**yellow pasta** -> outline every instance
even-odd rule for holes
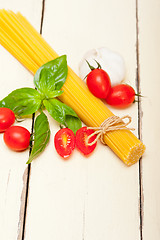
[[[30,71],[34,74],[40,66],[49,61],[59,56],[47,43],[42,37],[25,18],[19,13],[15,14],[14,12],[2,9],[0,12],[0,43],[16,58]],[[69,68],[68,72],[68,76],[66,81],[63,87],[64,93],[58,98],[63,102],[74,109],[75,111],[81,119],[87,126],[96,127],[100,126],[105,119],[114,115],[106,106],[103,102],[92,95],[88,89],[83,81]],[[105,143],[112,149],[123,162],[129,166],[137,162],[144,152],[145,148],[143,144],[131,131],[127,130],[118,130],[114,131],[111,131],[104,135],[104,139]]]

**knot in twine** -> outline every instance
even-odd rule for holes
[[[131,120],[132,120],[130,116],[128,115],[127,115],[123,117],[119,117],[114,115],[106,119],[100,126],[101,127],[87,127],[87,129],[90,129],[95,130],[94,133],[93,133],[89,135],[87,140],[89,141],[89,139],[93,136],[97,135],[95,139],[90,144],[88,141],[88,145],[91,146],[96,143],[98,139],[104,144],[105,144],[104,139],[104,134],[106,134],[108,132],[118,130],[136,130],[133,128],[128,128],[127,125],[130,124]],[[122,120],[127,119],[129,120],[126,123]]]

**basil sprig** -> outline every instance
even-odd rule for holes
[[[33,159],[39,155],[45,148],[49,140],[50,136],[50,132],[48,120],[46,115],[41,111],[45,108],[53,118],[57,121],[62,125],[71,129],[75,133],[82,125],[81,121],[73,109],[56,99],[55,98],[61,95],[63,92],[61,89],[66,80],[68,72],[67,62],[65,54],[41,66],[37,71],[34,77],[34,82],[36,89],[30,88],[21,88],[13,91],[6,97],[0,101],[0,107],[5,107],[9,108],[14,111],[15,114],[20,117],[32,114],[39,110],[41,112],[36,119],[34,126],[34,136],[33,147],[29,159],[27,163],[31,163]]]

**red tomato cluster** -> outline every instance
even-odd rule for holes
[[[133,103],[135,99],[135,93],[134,89],[130,86],[129,85],[121,84],[111,87],[111,83],[109,75],[103,70],[99,64],[97,69],[93,69],[93,67],[88,63],[89,67],[91,68],[91,72],[87,75],[87,79],[86,82],[89,89],[92,94],[97,97],[103,99],[105,99],[108,104],[115,107],[119,108],[123,108],[127,107]],[[90,129],[87,129],[87,127],[81,127],[76,133],[76,137],[74,134],[71,129],[65,128],[64,128],[58,131],[55,136],[54,141],[55,147],[59,155],[65,159],[69,157],[76,146],[84,155],[87,155],[91,153],[95,148],[97,143],[91,145],[91,146],[87,144],[90,143],[94,141],[96,137],[95,135],[91,138],[88,141],[88,136],[92,134],[94,131]]]
[[[13,125],[15,121],[15,117],[14,113],[11,109],[7,108],[0,108],[0,131],[1,133],[4,132],[3,138],[6,145],[11,149],[15,151],[20,151],[24,150],[29,147],[30,141],[30,133],[26,128],[19,126],[11,126]]]
[[[76,133],[76,137],[74,134],[72,130],[68,128],[63,128],[58,131],[55,136],[54,140],[55,148],[58,154],[65,159],[69,157],[73,151],[75,147],[75,146],[85,155],[89,155],[95,148],[97,144],[98,143],[94,143],[92,146],[88,145],[88,143],[90,143],[95,140],[96,136],[92,136],[88,141],[88,136],[95,132],[94,131],[90,129],[87,129],[87,127],[81,127]]]
[[[130,86],[129,85],[121,84],[111,87],[111,82],[109,76],[103,69],[99,68],[95,69],[94,69],[88,74],[86,82],[89,89],[93,95],[99,98],[104,99],[105,99],[108,104],[114,107],[119,108],[125,108],[129,106],[134,102],[135,98],[135,93],[134,89]]]

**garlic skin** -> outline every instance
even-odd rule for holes
[[[102,48],[93,49],[88,51],[84,56],[79,65],[79,75],[81,79],[85,80],[85,78],[90,71],[91,71],[86,61],[87,60],[93,67],[97,68],[97,64],[95,61],[95,60],[101,65],[102,69],[106,71],[110,78],[112,87],[113,86],[119,84],[124,80],[125,76],[125,72],[126,72],[125,68],[125,64],[123,59],[121,55],[104,47],[100,47]]]

